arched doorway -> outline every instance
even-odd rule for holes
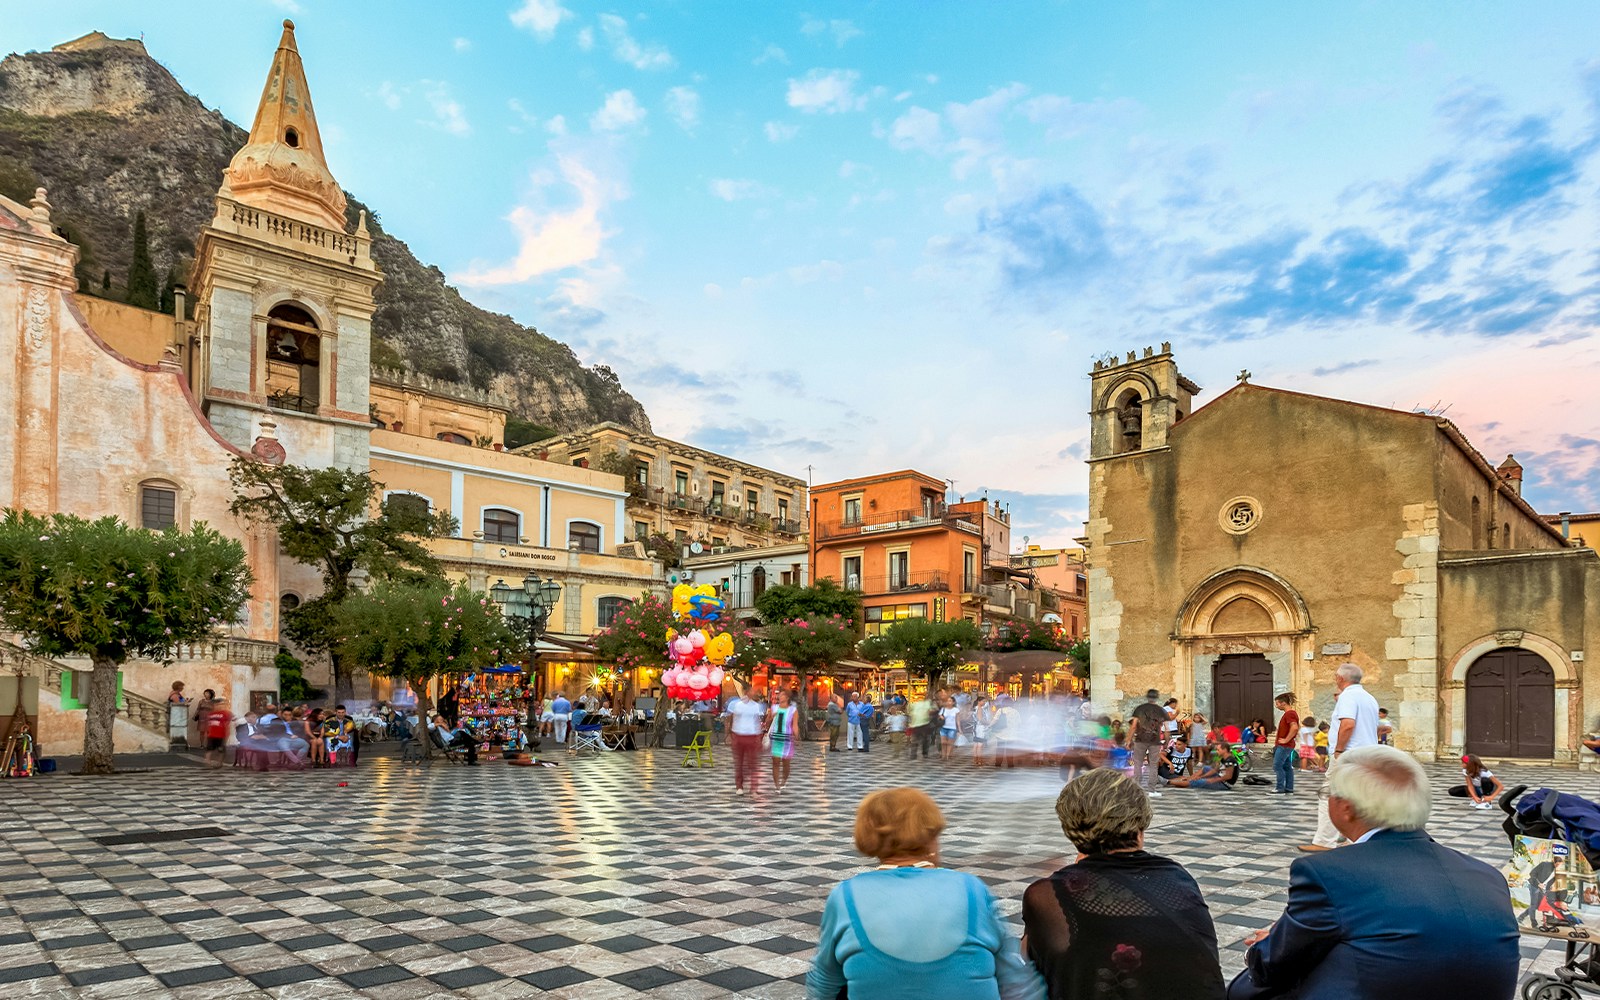
[[[1464,752],[1493,756],[1549,759],[1554,754],[1555,704],[1555,673],[1539,654],[1517,647],[1505,647],[1488,652],[1473,663],[1466,673]]]

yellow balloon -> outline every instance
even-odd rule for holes
[[[734,653],[734,643],[730,635],[724,633],[715,636],[706,643],[705,650],[705,657],[714,664],[721,664]]]

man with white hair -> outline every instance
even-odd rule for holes
[[[1343,753],[1378,744],[1378,702],[1362,685],[1363,671],[1358,665],[1346,662],[1335,670],[1335,683],[1338,694],[1330,720],[1328,776],[1319,793],[1317,830],[1311,844],[1299,846],[1300,851],[1311,852],[1328,850],[1338,845],[1339,833],[1330,817],[1328,800],[1333,770]]]
[[[1411,1000],[1511,1000],[1519,968],[1518,933],[1504,877],[1488,865],[1433,842],[1424,829],[1431,807],[1429,783],[1419,763],[1393,747],[1373,745],[1345,751],[1338,768],[1329,771],[1329,810],[1334,826],[1352,843],[1336,850],[1298,859],[1291,865],[1288,899],[1284,914],[1270,927],[1247,936],[1246,967],[1229,986],[1227,1000],[1390,1000],[1399,996]]]

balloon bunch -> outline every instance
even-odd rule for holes
[[[666,656],[671,665],[662,675],[668,697],[697,700],[714,696],[720,691],[724,675],[723,663],[734,654],[734,640],[726,633],[715,633],[710,627],[721,618],[727,605],[710,584],[694,587],[679,583],[672,592],[672,610],[677,626],[667,630]]]

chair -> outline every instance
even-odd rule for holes
[[[416,764],[420,766],[425,760],[426,754],[423,744],[408,732],[401,742],[401,764]]]
[[[430,746],[448,762],[461,764],[465,763],[465,748],[453,747],[446,743],[437,729],[431,728],[428,730]],[[435,755],[430,753],[426,759],[431,762]]]
[[[708,766],[714,764],[710,739],[711,733],[706,730],[697,731],[693,738],[685,747],[685,754],[682,766],[692,766],[699,767]]]
[[[606,752],[611,749],[604,742],[602,725],[573,727],[568,749],[573,753],[580,753],[588,751],[597,752]]]

